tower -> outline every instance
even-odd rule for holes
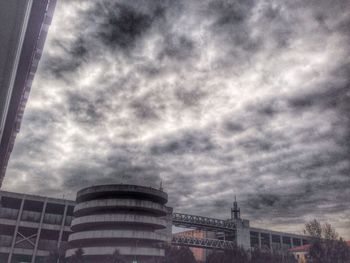
[[[66,258],[72,258],[78,249],[82,248],[84,252],[84,262],[89,263],[99,263],[107,261],[117,251],[129,262],[156,262],[164,257],[165,250],[163,246],[169,239],[171,232],[165,231],[169,220],[167,219],[168,209],[165,205],[168,199],[167,194],[162,191],[153,188],[135,185],[113,184],[115,185],[103,185],[93,186],[80,190],[77,194],[76,205],[74,209],[74,218],[71,224],[71,228],[72,232],[69,236],[69,248],[66,252]]]
[[[236,198],[236,194],[235,196],[235,199],[233,203],[233,207],[231,209],[231,218],[232,220],[236,220],[240,219],[240,207],[239,209],[238,204]]]

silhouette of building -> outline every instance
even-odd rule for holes
[[[0,48],[0,103],[0,188],[4,177],[9,159],[13,147],[16,136],[19,131],[24,110],[29,94],[32,83],[42,54],[45,41],[55,8],[56,0],[10,0],[8,1],[0,1],[0,39],[1,43]]]

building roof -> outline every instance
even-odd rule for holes
[[[0,37],[1,41],[0,58],[0,164],[0,188],[4,177],[9,159],[13,147],[16,136],[19,131],[24,110],[29,93],[42,53],[49,26],[51,22],[56,3],[56,0],[12,0],[10,1],[0,1]]]

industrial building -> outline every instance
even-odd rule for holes
[[[25,262],[39,262],[52,251],[64,252],[67,246],[67,242],[70,231],[70,225],[73,218],[73,211],[75,202],[67,200],[43,197],[39,196],[0,191],[0,263]]]
[[[194,235],[190,235],[185,231],[183,236],[181,233],[174,234],[172,243],[175,244],[207,249],[229,249],[233,248],[237,245],[247,250],[257,248],[264,250],[285,252],[294,247],[308,244],[308,237],[303,235],[289,233],[258,228],[250,226],[250,221],[246,219],[241,219],[240,214],[240,210],[236,201],[235,200],[231,209],[231,218],[225,220],[200,216],[177,213],[173,213],[172,223],[176,226],[203,231],[203,236],[210,236],[210,238],[199,238]]]
[[[149,260],[156,261],[164,256],[164,243],[176,246],[186,246],[192,248],[197,259],[204,262],[211,249],[234,249],[237,245],[248,250],[256,247],[268,251],[287,252],[291,248],[308,244],[308,236],[306,236],[251,227],[249,220],[241,219],[237,201],[233,203],[230,219],[220,219],[173,212],[171,208],[166,206],[169,197],[163,190],[143,186],[118,184],[120,185],[102,185],[89,187],[79,191],[75,201],[0,191],[0,262],[39,262],[53,251],[59,251],[63,257],[71,258],[79,248],[83,249],[86,262],[102,262],[113,254],[116,250],[131,262],[136,261],[140,263]],[[172,226],[184,227],[192,230],[180,233],[172,234]]]
[[[160,190],[148,187],[132,185],[103,185],[84,188],[77,193],[76,204],[74,211],[74,218],[71,224],[71,228],[72,232],[69,237],[69,248],[66,252],[66,258],[71,258],[80,247],[83,251],[84,262],[95,263],[102,262],[109,259],[116,250],[127,259],[131,262],[156,262],[164,256],[164,249],[163,244],[171,239],[171,228],[167,233],[156,230],[167,229],[167,214],[168,210],[165,204],[167,203],[168,197],[166,193]]]
[[[16,136],[19,131],[24,110],[43,49],[49,26],[51,22],[56,3],[56,0],[11,0],[7,1],[0,1],[0,37],[1,41],[0,54],[0,188],[6,171],[8,161],[13,148]]]

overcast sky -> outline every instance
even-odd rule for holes
[[[6,190],[75,199],[75,191],[87,185],[113,183],[135,183],[157,187],[161,180],[169,196],[169,204],[179,212],[227,218],[235,193],[240,203],[243,217],[251,220],[251,225],[300,233],[305,221],[314,218],[333,224],[343,236],[350,240],[350,55],[350,5],[348,0],[293,0],[257,1],[253,0],[177,1],[83,1],[59,0],[40,66],[35,78],[19,136],[12,154],[3,187]]]

